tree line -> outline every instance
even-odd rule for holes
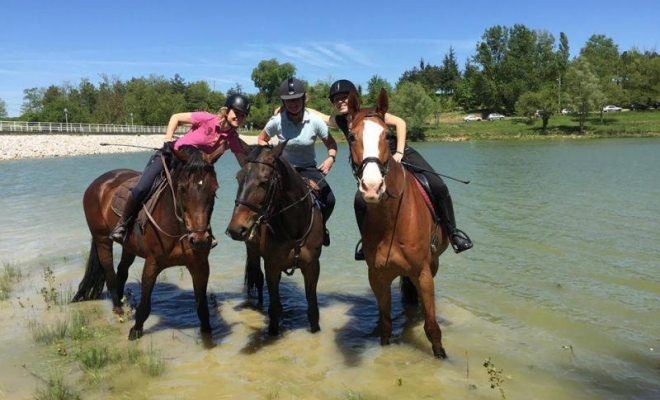
[[[382,86],[390,93],[392,111],[407,120],[412,138],[423,138],[424,130],[430,122],[437,122],[440,113],[452,110],[495,112],[526,117],[540,114],[545,128],[550,117],[565,107],[575,112],[582,129],[587,113],[599,110],[606,104],[621,105],[635,103],[650,105],[660,100],[660,55],[655,51],[642,51],[635,48],[621,52],[613,40],[603,35],[592,35],[575,58],[570,59],[569,38],[561,31],[558,42],[552,33],[518,24],[511,27],[497,25],[486,29],[475,49],[475,54],[467,59],[462,69],[451,46],[438,66],[421,60],[417,66],[403,72],[394,85],[377,75],[358,88],[364,104],[372,106]],[[95,85],[85,78],[76,85],[68,83],[46,87],[25,89],[20,119],[28,121],[61,121],[118,124],[165,125],[172,113],[199,110],[215,112],[222,106],[227,95],[244,91],[238,83],[226,93],[215,92],[206,81],[188,82],[178,74],[170,79],[154,75],[122,81],[116,76],[101,75],[100,83]],[[248,122],[256,129],[263,127],[279,102],[278,91],[281,81],[296,74],[296,66],[271,59],[262,61],[252,70],[251,78],[259,92],[247,95],[253,106]],[[327,98],[330,81],[319,81],[313,84],[308,82],[309,106],[326,113],[332,113],[333,109]],[[6,116],[5,103],[0,99],[0,116]]]

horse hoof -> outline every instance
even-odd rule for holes
[[[118,315],[122,315],[124,314],[123,309],[121,306],[117,306],[113,307],[113,313]]]
[[[144,330],[140,329],[139,330],[134,327],[130,330],[129,334],[128,339],[132,341],[141,338],[143,335],[143,331]]]
[[[445,348],[440,348],[439,351],[433,350],[434,354],[435,357],[441,359],[447,359],[448,357],[444,349]]]
[[[279,328],[276,326],[269,326],[269,327],[268,331],[269,335],[273,336],[277,336],[279,333]]]
[[[311,333],[315,333],[320,331],[320,326],[318,325],[314,326],[312,326],[311,329]]]
[[[381,345],[383,346],[390,345],[390,339],[388,338],[381,338]]]

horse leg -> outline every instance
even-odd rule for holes
[[[312,333],[318,332],[320,330],[319,321],[319,309],[317,299],[317,287],[320,271],[320,267],[319,260],[317,259],[305,267],[302,271],[304,279],[307,303],[308,303],[307,313]]]
[[[117,290],[117,276],[114,269],[113,257],[113,253],[112,249],[113,245],[112,241],[106,238],[97,237],[95,238],[99,260],[105,272],[107,290],[111,296],[111,298],[113,305],[113,312],[121,315],[122,311],[121,299],[118,295]]]
[[[273,265],[270,263],[266,262],[265,268],[266,272],[266,279],[268,287],[270,304],[269,305],[269,334],[275,336],[279,334],[279,321],[282,310],[282,306],[280,301],[279,288],[279,284],[281,277],[281,272],[278,265]]]
[[[413,278],[413,283],[416,283],[422,303],[425,319],[424,328],[427,338],[431,342],[434,355],[439,358],[447,358],[447,355],[441,343],[442,335],[440,327],[436,320],[435,307],[434,284],[433,278],[430,269],[424,268],[417,280]]]
[[[212,329],[211,327],[209,313],[207,297],[207,287],[209,276],[209,267],[208,260],[201,260],[187,267],[192,277],[194,291],[197,308],[197,314],[200,321],[201,331],[203,333],[210,333]]]
[[[125,285],[128,278],[128,272],[129,268],[135,260],[136,255],[130,252],[123,248],[121,257],[120,262],[117,268],[117,295],[121,301],[123,298]],[[120,307],[120,313],[121,311],[121,305]]]
[[[245,281],[248,297],[249,299],[251,297],[253,288],[255,288],[257,292],[259,306],[263,306],[263,296],[264,276],[261,270],[261,260],[258,251],[251,250],[250,245],[246,245],[247,254],[245,270]]]
[[[369,282],[373,292],[377,300],[379,309],[379,324],[381,331],[381,345],[389,345],[392,331],[391,315],[391,285],[393,278],[388,279],[371,270],[373,269],[370,266],[369,271]]]
[[[148,258],[145,261],[142,277],[141,288],[141,296],[140,303],[137,308],[135,316],[135,324],[131,329],[129,333],[129,340],[139,339],[143,333],[143,325],[150,314],[151,308],[151,294],[158,275],[162,269],[157,264],[153,258]]]

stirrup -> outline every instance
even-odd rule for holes
[[[120,244],[124,242],[127,234],[127,228],[126,224],[120,224],[118,223],[113,229],[109,235],[108,238]]]
[[[365,260],[365,258],[362,246],[362,240],[360,239],[356,245],[355,249],[354,258],[357,261],[361,261]]]
[[[330,244],[330,236],[329,232],[327,228],[324,229],[323,240],[323,246],[328,247]]]
[[[473,247],[473,243],[469,237],[466,233],[458,229],[454,229],[454,230],[450,235],[450,242],[453,249],[456,254],[457,254],[470,249]]]
[[[212,234],[211,236],[211,244],[210,248],[212,249],[216,247],[218,245],[218,241]]]

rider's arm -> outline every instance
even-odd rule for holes
[[[270,136],[267,133],[265,129],[263,130],[262,130],[258,136],[258,144],[261,146],[266,146],[270,140]]]
[[[330,116],[323,113],[314,109],[307,107],[306,108],[307,110],[320,117],[327,126],[331,127],[338,128],[334,116]]]
[[[175,132],[179,125],[188,125],[192,123],[192,113],[188,112],[189,113],[181,113],[173,114],[170,119],[167,127],[164,141],[167,142],[172,140]]]
[[[402,156],[403,156],[405,147],[406,137],[406,124],[404,120],[392,114],[386,113],[385,116],[385,122],[387,125],[394,126],[396,130],[397,144],[396,152]]]

